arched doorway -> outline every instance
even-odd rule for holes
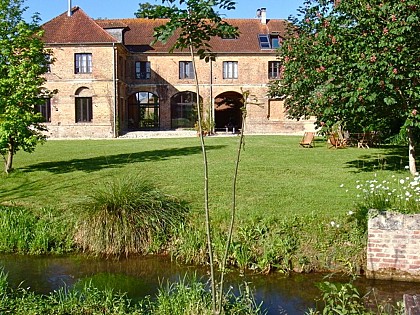
[[[129,98],[128,107],[128,130],[158,130],[160,125],[159,124],[159,97],[151,92],[146,92],[142,91],[134,94]]]
[[[227,127],[230,130],[240,130],[242,123],[242,116],[241,109],[243,105],[242,95],[237,92],[229,91],[231,92],[225,92],[220,94],[215,98],[215,102],[214,106],[215,110],[215,126],[216,130],[226,130]]]
[[[196,93],[188,91],[175,94],[171,99],[171,129],[182,128],[193,128],[197,120],[197,100]]]

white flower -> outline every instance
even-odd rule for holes
[[[405,166],[405,169],[409,169],[409,166]]]
[[[339,228],[341,226],[338,224],[337,223],[336,228]]]
[[[400,179],[399,183],[402,184],[404,184],[405,180],[404,182],[404,179]]]
[[[353,211],[349,211],[348,213],[349,217],[351,214],[352,216],[354,212]]]
[[[344,187],[344,184],[341,184],[340,187]]]
[[[334,221],[331,221],[330,224],[333,228],[336,224]]]

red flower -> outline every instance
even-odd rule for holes
[[[393,70],[394,75],[395,74],[399,73],[398,72],[398,71],[395,67]]]

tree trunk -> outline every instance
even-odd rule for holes
[[[7,158],[5,161],[5,172],[9,174],[12,169],[12,166],[13,162],[14,152],[13,141],[11,141],[8,146],[8,153]]]
[[[410,172],[413,176],[415,175],[417,171],[416,170],[415,151],[415,143],[412,127],[408,127],[407,130],[408,134],[409,150],[409,168]]]

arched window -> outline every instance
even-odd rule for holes
[[[142,92],[144,91],[136,93],[130,97],[128,118],[129,120],[129,129],[134,130],[155,130],[159,129],[159,97],[151,92]]]
[[[93,118],[93,113],[92,98],[91,93],[89,89],[85,87],[78,88],[75,94],[75,119],[76,123],[83,122],[91,122]]]
[[[189,91],[178,93],[171,98],[171,128],[193,128],[197,120],[197,100],[196,93]]]

